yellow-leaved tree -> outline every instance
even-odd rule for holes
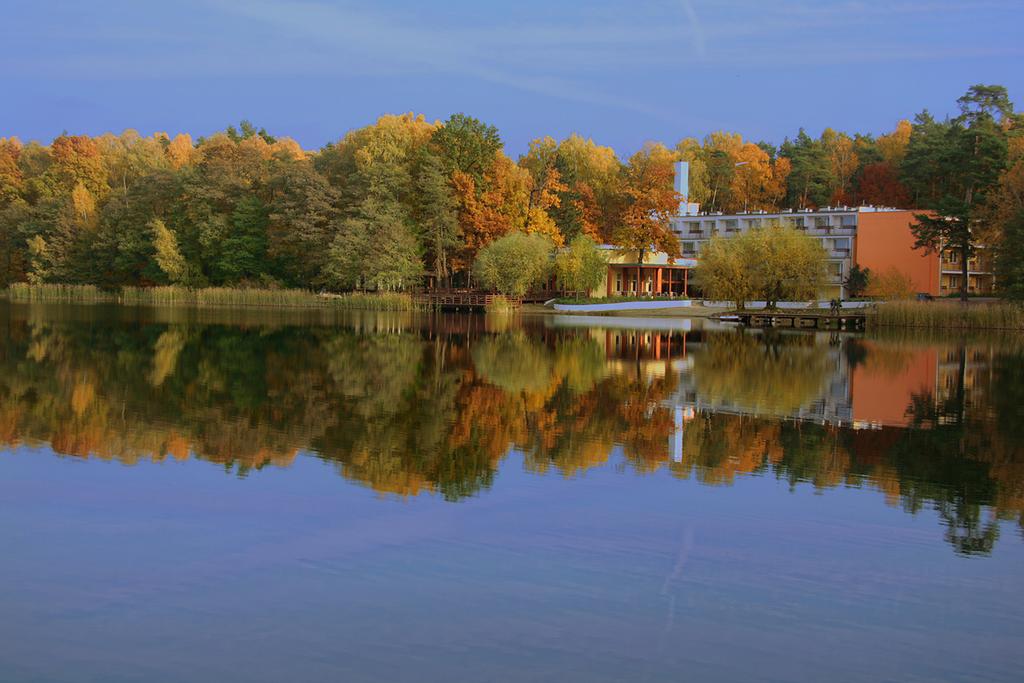
[[[774,309],[781,300],[805,300],[816,296],[824,284],[827,255],[819,240],[805,235],[796,229],[779,225],[771,225],[764,228],[753,229],[734,237],[714,236],[704,248],[694,277],[707,299],[732,301],[738,309],[743,309],[749,300],[763,299],[769,309]]]

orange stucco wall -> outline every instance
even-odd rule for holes
[[[915,219],[912,211],[875,212],[863,212],[859,214],[855,245],[854,261],[863,268],[869,268],[877,274],[895,268],[911,278],[915,292],[925,292],[936,296],[940,294],[939,283],[939,257],[937,253],[926,254],[923,250],[914,250],[915,240],[910,228]]]

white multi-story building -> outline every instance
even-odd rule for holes
[[[733,236],[751,229],[780,225],[796,228],[811,237],[819,239],[828,256],[827,288],[821,295],[828,297],[845,297],[847,293],[844,284],[854,263],[868,264],[877,270],[884,266],[894,266],[903,271],[909,266],[913,272],[922,253],[913,251],[909,226],[913,219],[912,212],[893,208],[869,206],[851,207],[826,207],[821,209],[789,210],[772,213],[757,211],[732,214],[701,212],[698,204],[688,202],[688,170],[686,162],[678,162],[676,166],[676,189],[683,197],[677,217],[673,219],[673,229],[679,240],[683,258],[699,259],[703,246],[715,235]],[[930,266],[935,273],[921,281],[920,273],[914,276],[914,285],[921,291],[931,291],[930,280],[938,281],[937,267]]]
[[[789,226],[803,231],[809,236],[819,239],[828,256],[828,296],[844,296],[846,292],[843,284],[854,262],[854,243],[861,214],[895,210],[872,207],[828,207],[824,209],[772,213],[762,212],[746,212],[737,214],[703,213],[681,215],[673,220],[673,228],[680,242],[682,257],[687,258],[699,258],[703,246],[715,235],[733,236],[751,229],[779,225]]]
[[[730,237],[749,230],[779,225],[792,227],[821,242],[828,259],[827,281],[820,298],[848,298],[847,281],[854,264],[871,271],[871,279],[890,283],[901,295],[917,293],[937,296],[955,292],[961,276],[955,253],[944,250],[940,253],[917,248],[913,227],[917,221],[915,210],[868,206],[849,207],[845,206],[774,212],[757,211],[732,214],[701,212],[698,204],[688,201],[688,163],[677,162],[675,188],[682,198],[677,214],[672,220],[672,228],[679,240],[681,258],[658,252],[643,254],[618,253],[610,259],[606,282],[594,294],[618,295],[691,296],[690,270],[698,266],[703,248],[714,236]],[[993,286],[989,253],[983,249],[969,263],[969,292],[989,293]]]

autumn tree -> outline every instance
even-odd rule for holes
[[[774,309],[780,300],[801,300],[817,296],[824,283],[827,255],[819,240],[807,236],[795,228],[774,225],[750,230],[733,237],[715,236],[704,247],[695,275],[696,281],[708,299],[733,301],[738,309],[743,309],[746,302],[755,297],[763,299],[769,309]]]
[[[107,172],[97,144],[93,139],[86,136],[75,136],[63,135],[54,139],[50,147],[50,155],[52,162],[44,174],[44,183],[49,186],[51,194],[67,194],[80,184],[96,201],[102,201],[110,191],[107,179]]]
[[[23,278],[25,273],[27,250],[21,227],[27,218],[30,209],[23,197],[25,186],[24,172],[19,164],[23,146],[17,138],[0,138],[0,288]]]
[[[502,148],[502,142],[496,128],[468,115],[460,113],[451,115],[432,135],[431,142],[445,163],[449,173],[459,171],[471,177],[477,185],[481,185],[485,175],[492,166],[495,156]]]
[[[882,271],[872,272],[865,291],[868,296],[885,300],[901,300],[910,299],[914,294],[913,282],[910,277],[895,267],[891,267]]]
[[[451,272],[451,254],[460,246],[460,239],[456,197],[442,161],[438,156],[430,152],[425,152],[420,160],[417,178],[417,188],[419,195],[417,206],[418,221],[429,260],[432,264],[433,276],[438,285],[449,280]]]
[[[481,250],[475,261],[474,271],[482,284],[503,294],[514,296],[522,296],[533,287],[543,282],[551,269],[551,253],[553,245],[548,237],[538,234],[529,235],[519,232],[513,232],[493,242]]]
[[[126,130],[119,136],[107,134],[95,139],[107,172],[107,182],[118,201],[127,204],[130,200],[130,191],[152,173],[169,165],[161,137],[142,137],[136,130]]]
[[[607,257],[604,251],[587,235],[579,234],[568,245],[557,251],[554,262],[554,272],[562,288],[577,293],[589,293],[600,285],[608,275]]]
[[[497,153],[483,180],[480,188],[469,174],[458,171],[453,172],[452,182],[458,207],[459,229],[463,237],[463,247],[457,261],[458,267],[466,271],[471,277],[472,264],[478,251],[496,239],[515,230],[522,230],[526,223],[527,199],[530,183],[529,172],[519,167],[502,153]],[[547,216],[535,212],[530,227],[530,233],[546,234],[552,240],[557,237],[557,228]]]
[[[267,221],[267,268],[279,281],[290,286],[307,287],[318,280],[333,236],[332,227],[339,218],[340,193],[306,160],[285,159],[272,161],[266,190],[269,199]]]
[[[727,207],[732,208],[733,202],[731,195],[733,182],[737,167],[736,151],[742,144],[742,137],[738,134],[719,131],[705,137],[701,156],[708,178],[708,211],[725,211]]]
[[[674,155],[661,145],[648,145],[631,157],[626,171],[625,188],[626,206],[622,216],[620,227],[614,236],[614,243],[624,250],[637,255],[639,282],[642,265],[647,254],[652,250],[665,252],[671,259],[680,256],[680,245],[671,225],[671,220],[678,212],[681,198],[674,188]]]
[[[378,291],[398,291],[415,287],[423,273],[420,249],[407,216],[399,203],[381,196],[368,197],[352,216],[342,221],[331,245],[323,271],[325,281],[335,289],[368,289]]]
[[[172,284],[187,284],[187,263],[180,252],[175,235],[168,229],[163,221],[159,219],[153,219],[148,226],[152,233],[152,237],[156,263],[164,273]]]
[[[19,199],[0,208],[0,287],[5,287],[11,283],[25,279],[28,259],[28,246],[25,241],[22,228],[30,215],[29,206],[23,201]]]
[[[15,201],[21,199],[24,188],[24,174],[18,163],[21,155],[22,146],[18,138],[0,138],[0,209],[10,205]]]
[[[1005,296],[1017,299],[1024,298],[1024,290],[1022,286],[1021,255],[1024,251],[1024,230],[1021,225],[1024,220],[1024,122],[1019,115],[1008,130],[1008,158],[1006,167],[1000,178],[997,186],[987,199],[982,221],[985,228],[979,236],[995,253],[995,267],[998,289]]]
[[[759,291],[759,285],[757,277],[760,256],[759,249],[760,243],[753,231],[746,231],[735,236],[715,235],[702,247],[700,259],[694,273],[694,282],[700,289],[706,299],[718,301],[731,301],[737,309],[743,310],[747,302],[753,299]]]
[[[785,194],[786,179],[789,173],[789,159],[772,160],[768,153],[760,146],[748,141],[736,149],[733,157],[734,165],[728,203],[725,208],[730,212],[756,210],[775,210]]]
[[[558,144],[555,166],[567,188],[561,195],[560,205],[546,210],[555,220],[561,233],[568,241],[582,232],[597,241],[606,241],[616,228],[622,202],[622,165],[612,148],[598,145],[591,139],[573,134]]]
[[[904,119],[899,121],[893,132],[879,136],[875,145],[880,156],[881,160],[897,168],[901,165],[906,154],[913,128],[912,123],[908,120]]]
[[[852,202],[852,188],[854,177],[859,165],[859,158],[854,146],[854,142],[847,134],[835,131],[828,127],[822,132],[821,143],[827,155],[829,164],[829,195],[831,204],[846,204]]]
[[[910,195],[905,185],[901,182],[898,171],[890,162],[882,161],[867,165],[862,167],[859,173],[855,198],[858,203],[862,204],[900,208],[908,207],[910,203]]]
[[[356,250],[391,233],[403,264],[414,254],[435,281],[473,284],[473,264],[480,250],[511,232],[537,233],[560,246],[584,234],[596,243],[615,243],[642,263],[651,249],[679,253],[671,224],[681,198],[673,190],[674,161],[689,163],[688,197],[710,211],[775,210],[780,206],[809,207],[848,199],[880,205],[916,206],[951,220],[930,227],[959,227],[968,208],[971,239],[1011,254],[1024,171],[1015,148],[1021,126],[1001,88],[981,85],[963,98],[961,116],[943,123],[925,114],[880,136],[840,133],[828,128],[817,140],[802,131],[779,148],[724,131],[682,140],[672,149],[651,143],[623,164],[612,149],[576,134],[561,140],[539,137],[517,162],[505,155],[497,129],[470,116],[457,113],[441,124],[414,114],[386,115],[313,153],[246,121],[205,138],[159,133],[145,136],[133,130],[93,137],[64,134],[45,144],[0,138],[0,283],[25,280],[95,284],[106,288],[167,282],[169,274],[161,267],[153,227],[158,219],[174,239],[190,286],[255,283],[293,287],[392,287],[411,280],[403,265],[402,277],[373,278],[358,269],[356,279],[339,277],[340,245],[348,240]],[[988,162],[1007,137],[1011,151],[1004,172]],[[923,234],[921,243],[958,248],[948,235],[937,241]]]
[[[765,300],[768,309],[774,309],[780,300],[804,300],[817,297],[824,284],[827,254],[820,240],[806,235],[801,231],[791,227],[773,225],[752,231],[758,255],[755,276],[759,295]]]
[[[178,134],[172,139],[168,140],[164,152],[169,164],[175,169],[179,169],[192,163],[194,159],[194,146],[191,136],[187,134]]]

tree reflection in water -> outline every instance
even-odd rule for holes
[[[739,475],[770,474],[795,486],[873,488],[911,514],[932,507],[946,526],[946,537],[958,553],[989,553],[999,536],[999,518],[1024,523],[1024,355],[981,343],[920,344],[848,338],[838,347],[814,335],[756,335],[745,333],[616,332],[615,342],[603,329],[551,329],[540,323],[495,325],[482,318],[355,315],[343,325],[219,324],[191,319],[172,324],[142,320],[62,319],[11,308],[0,324],[0,441],[7,446],[45,444],[58,455],[135,461],[196,458],[214,462],[243,476],[269,465],[288,466],[302,450],[333,464],[343,476],[385,494],[409,496],[431,491],[454,501],[486,490],[512,448],[522,453],[527,470],[573,477],[618,458],[638,474],[660,470],[711,485],[730,485]],[[906,391],[899,414],[858,425],[858,393],[870,397],[873,386],[890,395]],[[895,379],[925,359],[935,381],[898,387]],[[808,405],[837,402],[850,419],[808,419]]]

